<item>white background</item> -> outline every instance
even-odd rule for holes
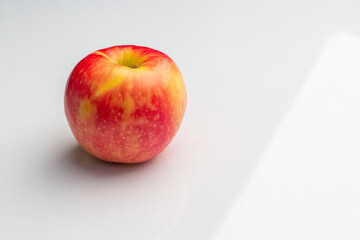
[[[0,1],[0,239],[167,239],[221,240],[226,239],[327,239],[360,239],[360,0],[318,1],[267,1],[97,1]],[[183,74],[188,93],[187,111],[180,131],[166,150],[156,158],[144,164],[126,165],[104,163],[90,156],[79,147],[69,129],[64,115],[63,96],[67,78],[75,64],[89,53],[102,48],[124,44],[133,44],[151,47],[165,52],[177,63]]]

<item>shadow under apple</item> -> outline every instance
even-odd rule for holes
[[[58,149],[59,156],[53,161],[49,161],[46,170],[46,181],[56,187],[56,191],[52,192],[54,198],[61,198],[61,196],[68,196],[62,201],[69,207],[65,209],[72,218],[78,219],[79,224],[85,224],[89,231],[77,233],[83,238],[102,239],[104,232],[108,231],[119,236],[132,236],[132,239],[142,239],[146,236],[150,239],[160,239],[173,230],[182,217],[187,197],[187,191],[182,170],[178,160],[170,152],[166,151],[147,162],[136,164],[111,163],[102,161],[84,151],[78,144],[64,144],[63,149]],[[76,226],[69,226],[73,232],[77,232]]]

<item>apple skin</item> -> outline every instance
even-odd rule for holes
[[[184,115],[187,99],[185,85],[180,71],[171,58],[159,51],[145,47],[129,45],[111,47],[93,52],[80,61],[71,72],[66,85],[64,102],[65,106],[65,112],[71,131],[80,145],[89,153],[105,161],[127,163],[137,163],[149,160],[156,156],[165,149],[178,131]]]

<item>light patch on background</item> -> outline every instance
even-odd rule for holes
[[[237,199],[221,227],[213,239],[326,239],[360,239],[360,166],[358,162],[360,158],[360,117],[359,113],[360,96],[359,92],[360,86],[360,38],[349,35],[335,34],[330,38],[313,70],[299,94],[294,104],[280,125],[261,160],[243,194]]]

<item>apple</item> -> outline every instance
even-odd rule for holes
[[[156,156],[165,149],[177,132],[183,119],[187,100],[187,96],[182,74],[172,59],[162,52],[146,47],[129,45],[111,47],[93,52],[81,60],[75,67],[69,77],[66,85],[64,101],[66,117],[72,132],[79,144],[89,153],[104,161],[127,163],[137,163],[149,160]]]

